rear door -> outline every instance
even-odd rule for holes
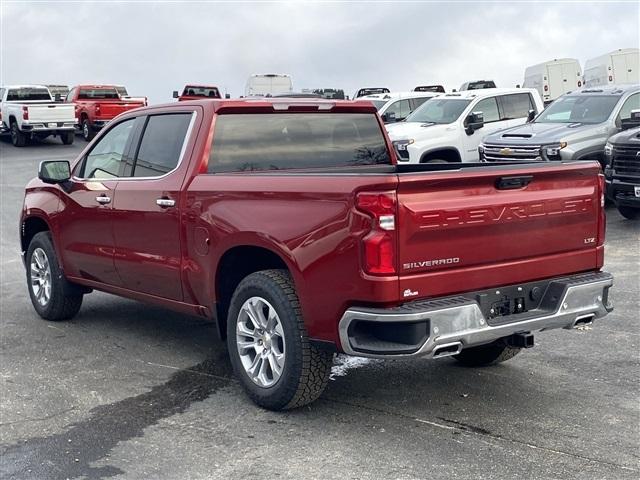
[[[622,84],[627,83],[631,80],[628,77],[627,59],[627,55],[623,54],[612,54],[612,65],[613,79],[614,83]]]
[[[547,69],[548,74],[549,96],[548,100],[553,100],[555,99],[564,93],[565,77],[564,79],[563,64],[554,63],[552,64],[548,64]]]
[[[399,175],[398,200],[398,216],[400,291],[419,292],[414,296],[427,297],[509,284],[595,269],[599,210],[598,165],[578,162],[569,165],[529,165],[517,167],[487,167],[445,172]],[[524,186],[513,188],[498,188],[499,182],[518,177]]]
[[[190,132],[196,133],[202,114],[198,119],[197,110],[192,109],[172,109],[145,117],[136,146],[131,171],[118,184],[114,206],[113,224],[115,248],[115,265],[125,287],[135,291],[179,301],[183,299],[181,276],[182,259],[181,248],[181,192],[187,169],[192,146],[188,147]]]
[[[62,226],[59,233],[60,250],[67,275],[112,285],[121,285],[120,279],[115,269],[112,223],[112,209],[115,199],[115,191],[119,179],[124,174],[129,157],[135,119],[127,119],[111,126],[77,166],[69,188],[62,200],[64,204],[59,221]]]

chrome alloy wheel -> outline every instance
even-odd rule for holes
[[[276,311],[270,303],[263,298],[255,296],[245,301],[239,312],[236,327],[236,343],[241,363],[251,380],[260,387],[267,388],[276,384],[282,375],[285,363],[285,339],[281,321]]]
[[[47,305],[51,296],[51,287],[52,283],[51,278],[51,270],[48,258],[45,252],[42,248],[36,248],[31,255],[30,269],[31,289],[36,300],[43,307]]]

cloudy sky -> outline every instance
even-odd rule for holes
[[[142,2],[115,2],[13,1],[0,0],[1,23],[0,78],[1,84],[32,83],[125,83],[131,95],[147,95],[152,103],[171,101],[171,92],[189,82],[216,84],[234,96],[242,95],[247,77],[252,73],[290,73],[295,89],[318,87],[343,88],[349,94],[362,86],[387,86],[394,90],[408,90],[418,84],[443,84],[449,90],[470,79],[494,79],[499,87],[522,83],[525,66],[555,58],[574,57],[583,64],[589,58],[619,48],[639,46],[640,3],[636,2],[454,2]]]

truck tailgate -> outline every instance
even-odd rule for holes
[[[573,164],[531,164],[518,167],[501,166],[428,173],[400,173],[398,188],[398,252],[400,279],[400,297],[421,298],[510,284],[597,269],[599,260],[597,255],[600,200],[598,166],[595,162],[577,162]]]
[[[50,122],[75,122],[75,108],[73,104],[47,104],[32,104],[28,105],[29,122],[41,122],[45,123]]]
[[[123,113],[130,110],[144,106],[143,102],[128,101],[130,102],[100,102],[99,105],[99,113],[95,114],[97,118],[110,120]]]

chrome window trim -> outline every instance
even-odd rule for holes
[[[119,181],[144,180],[157,180],[166,177],[176,171],[182,164],[188,142],[191,136],[194,125],[198,114],[197,110],[191,110],[191,119],[184,138],[178,162],[172,170],[160,176],[148,177],[135,177],[131,176],[125,177],[101,178],[82,178],[74,176],[71,178],[75,181],[84,182]],[[184,114],[189,112],[182,111],[184,112],[176,112],[160,113],[156,115],[171,114]],[[145,114],[145,116],[150,117],[154,115]],[[134,119],[139,118],[140,116],[130,118]],[[143,137],[141,137],[139,142],[141,142]],[[129,120],[128,118],[123,121]]]

